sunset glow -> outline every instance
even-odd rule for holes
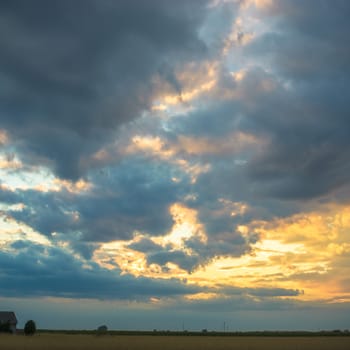
[[[35,317],[41,328],[65,328],[96,329],[97,323],[108,324],[111,329],[180,329],[219,329],[224,321],[233,329],[348,329],[350,322],[350,133],[348,116],[350,51],[347,47],[350,3],[341,0],[307,1],[281,0],[215,0],[161,1],[33,0],[33,5],[15,1],[0,5],[0,22],[6,35],[0,38],[2,57],[0,63],[0,310],[15,310],[21,322]],[[58,315],[56,321],[49,317],[50,312]]]

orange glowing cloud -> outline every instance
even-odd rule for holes
[[[251,252],[238,257],[222,257],[218,256],[190,273],[169,261],[166,271],[158,264],[148,264],[146,254],[132,249],[130,245],[146,238],[167,249],[183,250],[185,254],[190,255],[194,253],[183,243],[190,238],[195,236],[205,245],[208,238],[203,225],[198,219],[198,214],[196,210],[188,208],[181,203],[174,203],[169,209],[174,221],[172,229],[165,236],[153,236],[135,232],[135,236],[130,242],[120,241],[103,244],[95,253],[94,258],[100,265],[109,268],[120,267],[123,272],[139,276],[162,278],[185,278],[187,283],[219,289],[224,286],[242,288],[275,288],[299,290],[298,295],[281,297],[313,301],[320,300],[331,303],[350,300],[350,283],[347,277],[350,272],[350,243],[348,243],[348,233],[350,229],[350,207],[337,205],[321,207],[311,212],[297,214],[287,218],[268,221],[253,221],[246,225],[239,225],[235,228],[244,236],[253,232],[261,237],[251,248]],[[227,202],[223,199],[226,210],[232,210],[232,215],[246,212],[250,208],[244,203]],[[209,299],[217,297],[215,292],[195,294],[191,299]]]
[[[215,61],[207,61],[200,64],[191,62],[186,65],[179,68],[174,72],[174,76],[179,86],[176,88],[169,86],[169,83],[159,78],[155,78],[154,84],[157,92],[154,97],[154,102],[152,110],[157,111],[166,111],[168,108],[189,103],[207,94],[211,91],[214,90],[218,79],[218,70],[219,64]]]
[[[170,143],[158,137],[146,136],[136,136],[132,138],[131,143],[126,149],[126,153],[134,153],[140,151],[154,155],[157,155],[160,159],[169,160],[182,153],[189,155],[216,155],[237,154],[249,148],[259,147],[267,142],[264,139],[258,138],[254,135],[242,132],[235,132],[225,137],[219,139],[215,138],[201,137],[178,136],[177,140]]]
[[[0,155],[0,169],[4,169],[4,170],[8,169],[10,170],[19,169],[23,167],[23,166],[22,162],[14,157],[6,155]]]
[[[102,244],[95,252],[93,258],[95,262],[104,267],[109,269],[113,269],[117,266],[121,269],[123,273],[129,273],[135,276],[139,276],[161,278],[167,279],[172,278],[185,278],[189,273],[170,261],[166,265],[166,272],[160,266],[153,263],[148,265],[146,255],[142,252],[134,250],[130,246],[143,240],[147,239],[160,246],[165,247],[169,250],[177,250],[182,249],[185,253],[189,255],[193,254],[192,250],[185,247],[185,241],[194,236],[204,243],[208,240],[203,226],[198,220],[196,210],[188,208],[183,203],[175,203],[168,209],[174,220],[174,224],[169,232],[162,236],[154,236],[147,234],[136,232],[134,238],[129,241],[115,241]]]
[[[80,179],[74,182],[73,181],[57,179],[54,179],[53,182],[59,192],[62,189],[64,189],[68,191],[68,192],[75,193],[77,194],[82,192],[86,192],[92,189],[93,185],[89,182],[82,179]]]
[[[174,151],[166,145],[164,141],[160,137],[146,136],[141,136],[135,135],[131,140],[130,145],[126,148],[126,152],[131,154],[139,151],[155,155],[164,160],[168,160],[174,155]]]
[[[132,139],[130,144],[125,148],[125,153],[130,154],[140,152],[144,153],[175,165],[182,169],[186,173],[190,175],[192,183],[195,183],[198,176],[203,173],[207,172],[210,168],[209,164],[204,164],[197,162],[191,162],[185,159],[179,154],[179,150],[177,144],[173,144],[167,143],[159,137],[147,136],[141,136],[136,135]],[[173,181],[177,182],[177,179],[173,177]]]
[[[7,250],[10,245],[14,242],[18,240],[26,240],[44,245],[51,245],[51,243],[47,237],[34,230],[34,229],[22,222],[19,222],[1,210],[1,204],[0,207],[0,250]],[[24,204],[20,203],[12,206],[7,206],[7,210],[11,209],[13,211],[20,211],[24,209]]]
[[[189,137],[180,135],[178,138],[177,144],[173,146],[179,151],[183,151],[191,155],[201,155],[205,154],[218,155],[237,154],[241,152],[245,149],[258,146],[264,141],[260,139],[253,135],[241,132],[235,132],[223,138],[217,139],[213,138],[197,137]]]
[[[350,283],[347,277],[350,272],[350,245],[348,241],[348,233],[350,229],[350,207],[346,206],[330,205],[311,212],[294,215],[290,218],[253,222],[248,225],[242,225],[237,228],[240,232],[254,232],[260,235],[260,240],[253,245],[250,253],[237,258],[218,258],[202,269],[197,270],[191,275],[189,280],[204,285],[215,286],[218,280],[225,284],[243,288],[250,287],[298,289],[304,291],[297,298],[305,300],[323,300],[330,302],[344,301],[350,299]]]
[[[188,208],[181,203],[174,203],[169,209],[169,211],[172,216],[174,221],[174,225],[170,233],[164,236],[158,237],[153,238],[153,241],[158,244],[164,246],[171,245],[176,248],[184,249],[184,241],[192,237],[197,237],[201,242],[206,243],[207,239],[205,232],[204,226],[198,221],[198,214],[196,210]],[[190,254],[193,252],[189,251],[187,252]]]

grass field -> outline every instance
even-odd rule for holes
[[[228,349],[247,350],[256,350],[260,349],[277,350],[346,350],[350,349],[350,337],[223,337],[217,336],[213,337],[193,336],[113,336],[77,335],[55,334],[36,334],[35,336],[29,337],[22,336],[0,335],[0,350],[69,350],[74,349],[83,350],[90,350],[94,349],[105,350],[113,349],[118,350],[183,350],[191,349],[209,350],[224,350]]]

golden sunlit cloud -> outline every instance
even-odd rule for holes
[[[303,290],[304,294],[299,295],[298,299],[309,300],[323,299],[332,302],[340,295],[350,297],[350,286],[348,281],[345,277],[350,273],[350,245],[348,241],[348,233],[350,229],[350,207],[334,206],[321,207],[318,211],[299,214],[283,219],[278,219],[267,222],[263,221],[255,222],[245,226],[241,225],[238,229],[242,232],[252,231],[260,235],[260,240],[253,245],[250,253],[237,258],[218,258],[201,270],[197,270],[189,277],[189,281],[206,285],[215,285],[218,279],[226,284],[244,288],[282,288]]]
[[[125,148],[125,153],[130,154],[140,152],[144,153],[175,165],[182,169],[186,173],[190,175],[192,183],[195,183],[199,175],[206,172],[210,171],[210,165],[196,162],[190,162],[179,155],[180,150],[177,144],[168,144],[163,140],[159,137],[147,136],[140,136],[138,135],[133,137],[130,144]],[[173,178],[174,183],[180,180],[177,178]]]
[[[185,241],[193,237],[197,238],[201,242],[205,244],[208,240],[203,226],[198,220],[198,214],[196,210],[188,208],[182,203],[175,203],[168,209],[173,218],[174,224],[171,230],[166,234],[162,236],[153,236],[136,232],[134,238],[129,241],[116,241],[102,244],[100,248],[94,252],[94,261],[106,268],[113,269],[117,266],[121,269],[123,273],[129,273],[138,276],[162,278],[168,279],[171,278],[185,278],[189,273],[170,261],[166,265],[166,272],[158,264],[148,264],[147,259],[145,254],[130,248],[130,245],[140,242],[144,239],[148,239],[156,244],[165,248],[169,251],[174,250],[181,250],[190,255],[195,253],[185,246]]]
[[[239,153],[248,148],[260,146],[265,140],[259,139],[253,135],[241,132],[236,132],[229,135],[219,139],[212,138],[198,137],[179,136],[177,142],[173,147],[179,152],[183,151],[190,155],[202,155],[206,154],[211,155],[221,155],[230,154],[234,155]]]
[[[174,221],[174,225],[171,231],[168,235],[153,238],[152,240],[156,243],[164,247],[169,245],[169,244],[175,248],[180,249],[186,250],[185,248],[184,241],[192,237],[196,237],[203,243],[207,243],[207,237],[205,233],[204,226],[198,222],[197,211],[193,209],[188,208],[184,205],[180,203],[175,203],[170,207],[169,211]],[[186,253],[192,254],[191,250]]]
[[[187,103],[199,96],[204,92],[208,92],[213,89],[216,83],[215,79],[204,83],[191,90],[190,89],[186,90],[185,90],[179,95],[168,95],[164,97],[164,101],[166,103],[162,106],[171,105],[175,105],[179,103]]]
[[[152,106],[152,110],[157,111],[163,111],[167,110],[167,106],[164,104],[160,104],[162,103],[158,104]]]
[[[218,68],[219,66],[217,61],[207,61],[200,64],[192,62],[183,66],[173,73],[178,84],[181,89],[177,88],[174,92],[174,87],[170,88],[168,83],[160,79],[155,79],[154,83],[157,87],[158,93],[155,95],[152,110],[157,111],[165,111],[171,108],[182,105],[188,105],[193,101],[202,97],[202,96],[207,94],[215,88],[218,78]]]
[[[140,136],[138,135],[133,137],[130,144],[125,149],[125,153],[130,154],[140,152],[144,153],[175,165],[191,176],[191,183],[195,183],[199,175],[210,171],[211,167],[209,163],[195,162],[190,162],[185,158],[189,156],[214,155],[235,155],[243,151],[258,149],[265,145],[266,141],[253,135],[241,132],[237,132],[220,139],[200,137],[190,137],[180,135],[177,139],[171,143],[167,143],[159,137],[147,136]],[[173,181],[178,183],[180,180],[174,176]]]
[[[235,81],[238,82],[242,81],[245,77],[247,72],[246,69],[242,69],[235,72],[232,72],[231,74]]]
[[[64,180],[58,179],[54,179],[53,182],[54,187],[52,188],[57,188],[57,192],[63,189],[65,189],[69,192],[78,194],[79,193],[86,192],[91,190],[93,186],[91,182],[86,181],[82,179],[80,179],[74,182],[75,181]]]
[[[104,243],[94,252],[93,256],[93,260],[97,263],[102,267],[111,270],[117,267],[121,269],[122,274],[130,273],[135,276],[143,276],[147,275],[147,269],[149,274],[153,275],[158,271],[154,271],[151,266],[147,268],[147,263],[146,259],[145,254],[132,249],[127,246],[131,244],[141,240],[141,234],[130,241],[115,241]]]
[[[36,243],[44,245],[51,245],[51,243],[47,237],[37,232],[29,226],[22,222],[17,221],[3,211],[1,211],[1,205],[0,208],[0,249],[7,249],[8,245],[18,240],[27,240]],[[24,209],[24,204],[15,204],[17,205],[7,206],[5,210],[16,210],[20,211]]]
[[[16,170],[22,168],[23,166],[22,162],[14,157],[7,155],[0,155],[0,169],[9,170]]]
[[[131,139],[131,143],[126,149],[126,153],[134,153],[140,151],[147,153],[153,154],[158,156],[162,159],[167,160],[171,158],[174,154],[174,151],[168,147],[166,147],[165,143],[160,137],[144,136],[140,136],[136,135]]]
[[[0,171],[3,182],[2,186],[8,190],[12,191],[19,190],[24,190],[24,191],[32,189],[41,192],[59,192],[66,189],[69,192],[78,194],[79,193],[86,192],[92,189],[92,184],[86,180],[80,179],[76,181],[62,180],[55,177],[49,169],[42,167],[24,167],[21,161],[14,157],[10,159],[5,159],[0,156]],[[7,170],[16,170],[14,173]]]
[[[245,214],[249,209],[249,208],[248,204],[241,202],[234,202],[230,200],[224,198],[220,198],[219,197],[218,202],[222,204],[223,206],[224,213],[228,212],[231,217],[232,217]],[[240,226],[238,226],[237,231],[244,235],[249,233],[248,232],[248,231],[243,229],[239,229]]]
[[[211,292],[209,293],[201,292],[203,293],[198,293],[185,296],[185,299],[190,300],[208,300],[213,299],[219,296],[217,295],[219,294]]]
[[[151,277],[164,278],[186,278],[187,283],[208,287],[225,286],[241,288],[275,288],[299,290],[299,295],[287,297],[303,300],[323,300],[330,303],[339,302],[350,299],[350,286],[347,277],[350,272],[350,245],[348,241],[348,232],[350,232],[350,207],[335,205],[321,207],[316,211],[298,214],[282,219],[277,219],[270,221],[254,221],[246,225],[238,225],[237,230],[244,235],[253,232],[261,237],[253,246],[250,252],[239,257],[218,257],[212,260],[205,266],[200,266],[190,274],[172,263],[168,264],[166,273],[156,264],[147,265],[147,260],[145,254],[134,250],[127,246],[133,243],[137,242],[146,237],[161,246],[174,249],[182,249],[187,254],[193,254],[183,243],[191,237],[196,236],[205,244],[207,239],[203,225],[198,220],[196,211],[188,208],[180,203],[176,203],[169,208],[175,222],[171,231],[167,235],[154,237],[146,235],[137,234],[133,240],[129,242],[106,243],[95,255],[95,260],[103,266],[108,267],[108,261],[115,261],[109,268],[115,268],[116,263],[124,272]],[[249,209],[244,203],[224,202],[225,206],[233,208],[232,215],[245,212]],[[192,297],[198,299],[214,298],[217,294],[201,293]]]

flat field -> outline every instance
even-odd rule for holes
[[[46,334],[37,334],[31,337],[6,335],[0,335],[0,350],[7,350],[91,350],[95,349],[102,350],[185,350],[195,349],[204,350],[224,350],[228,349],[247,350],[258,350],[262,349],[275,350],[350,350],[350,337],[250,337],[192,336],[149,336],[107,335],[103,336],[89,335]]]

